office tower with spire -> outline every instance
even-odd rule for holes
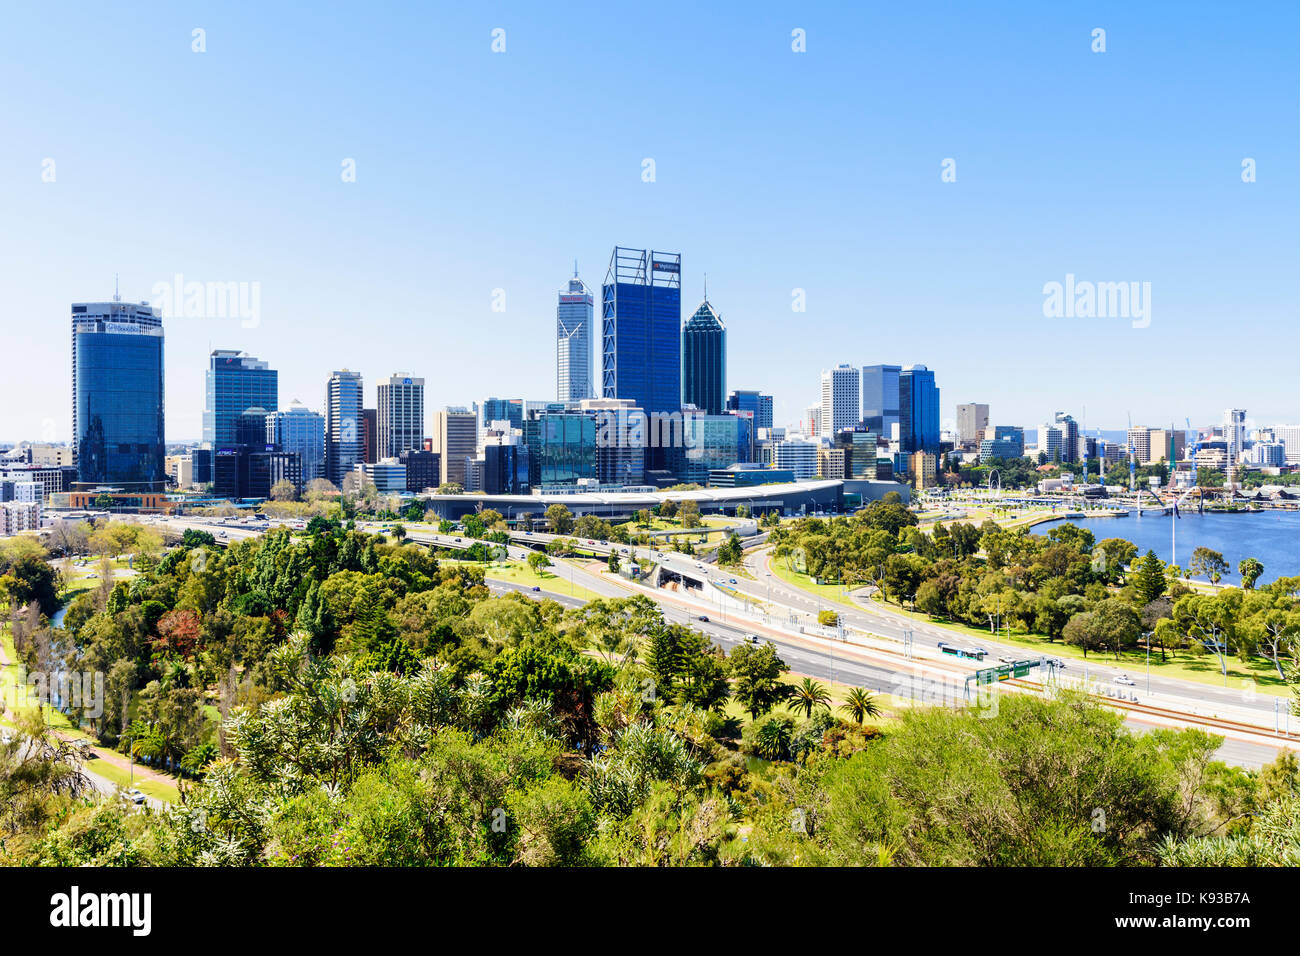
[[[123,303],[116,291],[112,302],[76,303],[71,306],[72,455],[81,484],[112,486],[130,492],[163,492],[166,487],[164,416],[164,336],[161,310],[145,304]]]
[[[681,361],[682,365],[682,405],[693,405],[711,415],[720,415],[725,412],[726,346],[726,330],[721,317],[708,300],[706,283],[703,302],[682,327]]]
[[[332,373],[327,386],[326,408],[325,453],[326,478],[337,486],[341,486],[343,480],[363,458],[362,414],[363,410],[363,382],[361,374],[344,369]]]
[[[557,400],[562,402],[579,401],[593,396],[592,365],[592,331],[594,315],[594,296],[578,276],[577,264],[575,260],[574,276],[568,283],[568,289],[558,294],[557,315]]]
[[[397,458],[405,451],[422,449],[424,436],[424,379],[395,374],[378,384],[377,423],[377,458]]]

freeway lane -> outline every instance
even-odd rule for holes
[[[856,685],[905,697],[916,682],[919,667],[923,682],[967,674],[975,669],[955,662],[880,658],[879,653],[858,645],[834,647],[830,642],[769,627],[697,621],[700,611],[708,612],[708,605],[697,606],[669,591],[644,589],[600,573],[589,571],[559,560],[549,570],[561,580],[603,596],[616,597],[643,592],[663,608],[665,615],[701,629],[724,648],[734,646],[748,630],[760,632],[764,640],[771,640],[793,671],[815,678]],[[824,603],[816,597],[785,584],[766,568],[766,548],[745,559],[758,582],[739,577],[732,587],[757,602],[810,613],[829,607],[841,612],[847,624],[897,640],[910,627],[920,654],[929,657],[940,639],[969,644],[972,639],[929,624],[891,615],[878,609],[851,609]],[[623,555],[650,558],[684,579],[696,582],[712,579],[716,583],[730,582],[728,575],[688,555],[579,540],[582,546],[600,554],[614,550]],[[1152,690],[1190,698],[1197,712],[1212,714],[1216,699],[1222,702],[1223,689],[1170,678],[1152,678]],[[1258,765],[1274,758],[1279,746],[1227,738],[1219,756],[1235,763]],[[408,529],[408,540],[451,548],[466,548],[473,542],[463,537]],[[1025,649],[982,639],[978,642],[993,654],[1017,658],[1028,656]],[[493,582],[495,590],[521,590],[533,597],[564,598],[563,590],[533,592],[524,586]],[[543,545],[555,536],[517,533],[511,537],[520,544]],[[525,560],[530,550],[512,543],[507,555],[514,560]],[[1128,716],[1129,724],[1140,730],[1155,726],[1154,722]],[[1271,700],[1255,701],[1256,710],[1270,710]],[[364,530],[379,530],[375,523]],[[245,535],[260,532],[240,529]],[[569,607],[581,603],[570,598]]]

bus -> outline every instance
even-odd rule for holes
[[[967,658],[982,661],[986,655],[986,651],[980,648],[968,648],[960,647],[943,642],[939,642],[937,646],[943,653],[962,658]]]

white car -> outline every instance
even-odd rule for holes
[[[1132,679],[1126,675],[1119,675],[1114,678],[1115,683],[1128,686],[1132,686],[1136,683]]]
[[[139,789],[133,788],[127,791],[127,796],[133,804],[140,805],[144,803],[146,798],[144,794]]]

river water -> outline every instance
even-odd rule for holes
[[[1091,530],[1098,541],[1114,536],[1134,542],[1141,555],[1152,549],[1165,562],[1171,561],[1171,523],[1176,520],[1176,562],[1186,572],[1194,548],[1204,546],[1221,553],[1231,568],[1223,583],[1238,584],[1237,564],[1243,558],[1254,557],[1264,565],[1264,571],[1258,582],[1263,585],[1280,577],[1300,575],[1300,512],[1265,510],[1258,513],[1214,513],[1198,514],[1189,509],[1175,520],[1171,516],[1148,514],[1139,518],[1134,512],[1124,517],[1072,519],[1072,523]],[[1034,526],[1033,533],[1043,534],[1064,522],[1055,521]]]

